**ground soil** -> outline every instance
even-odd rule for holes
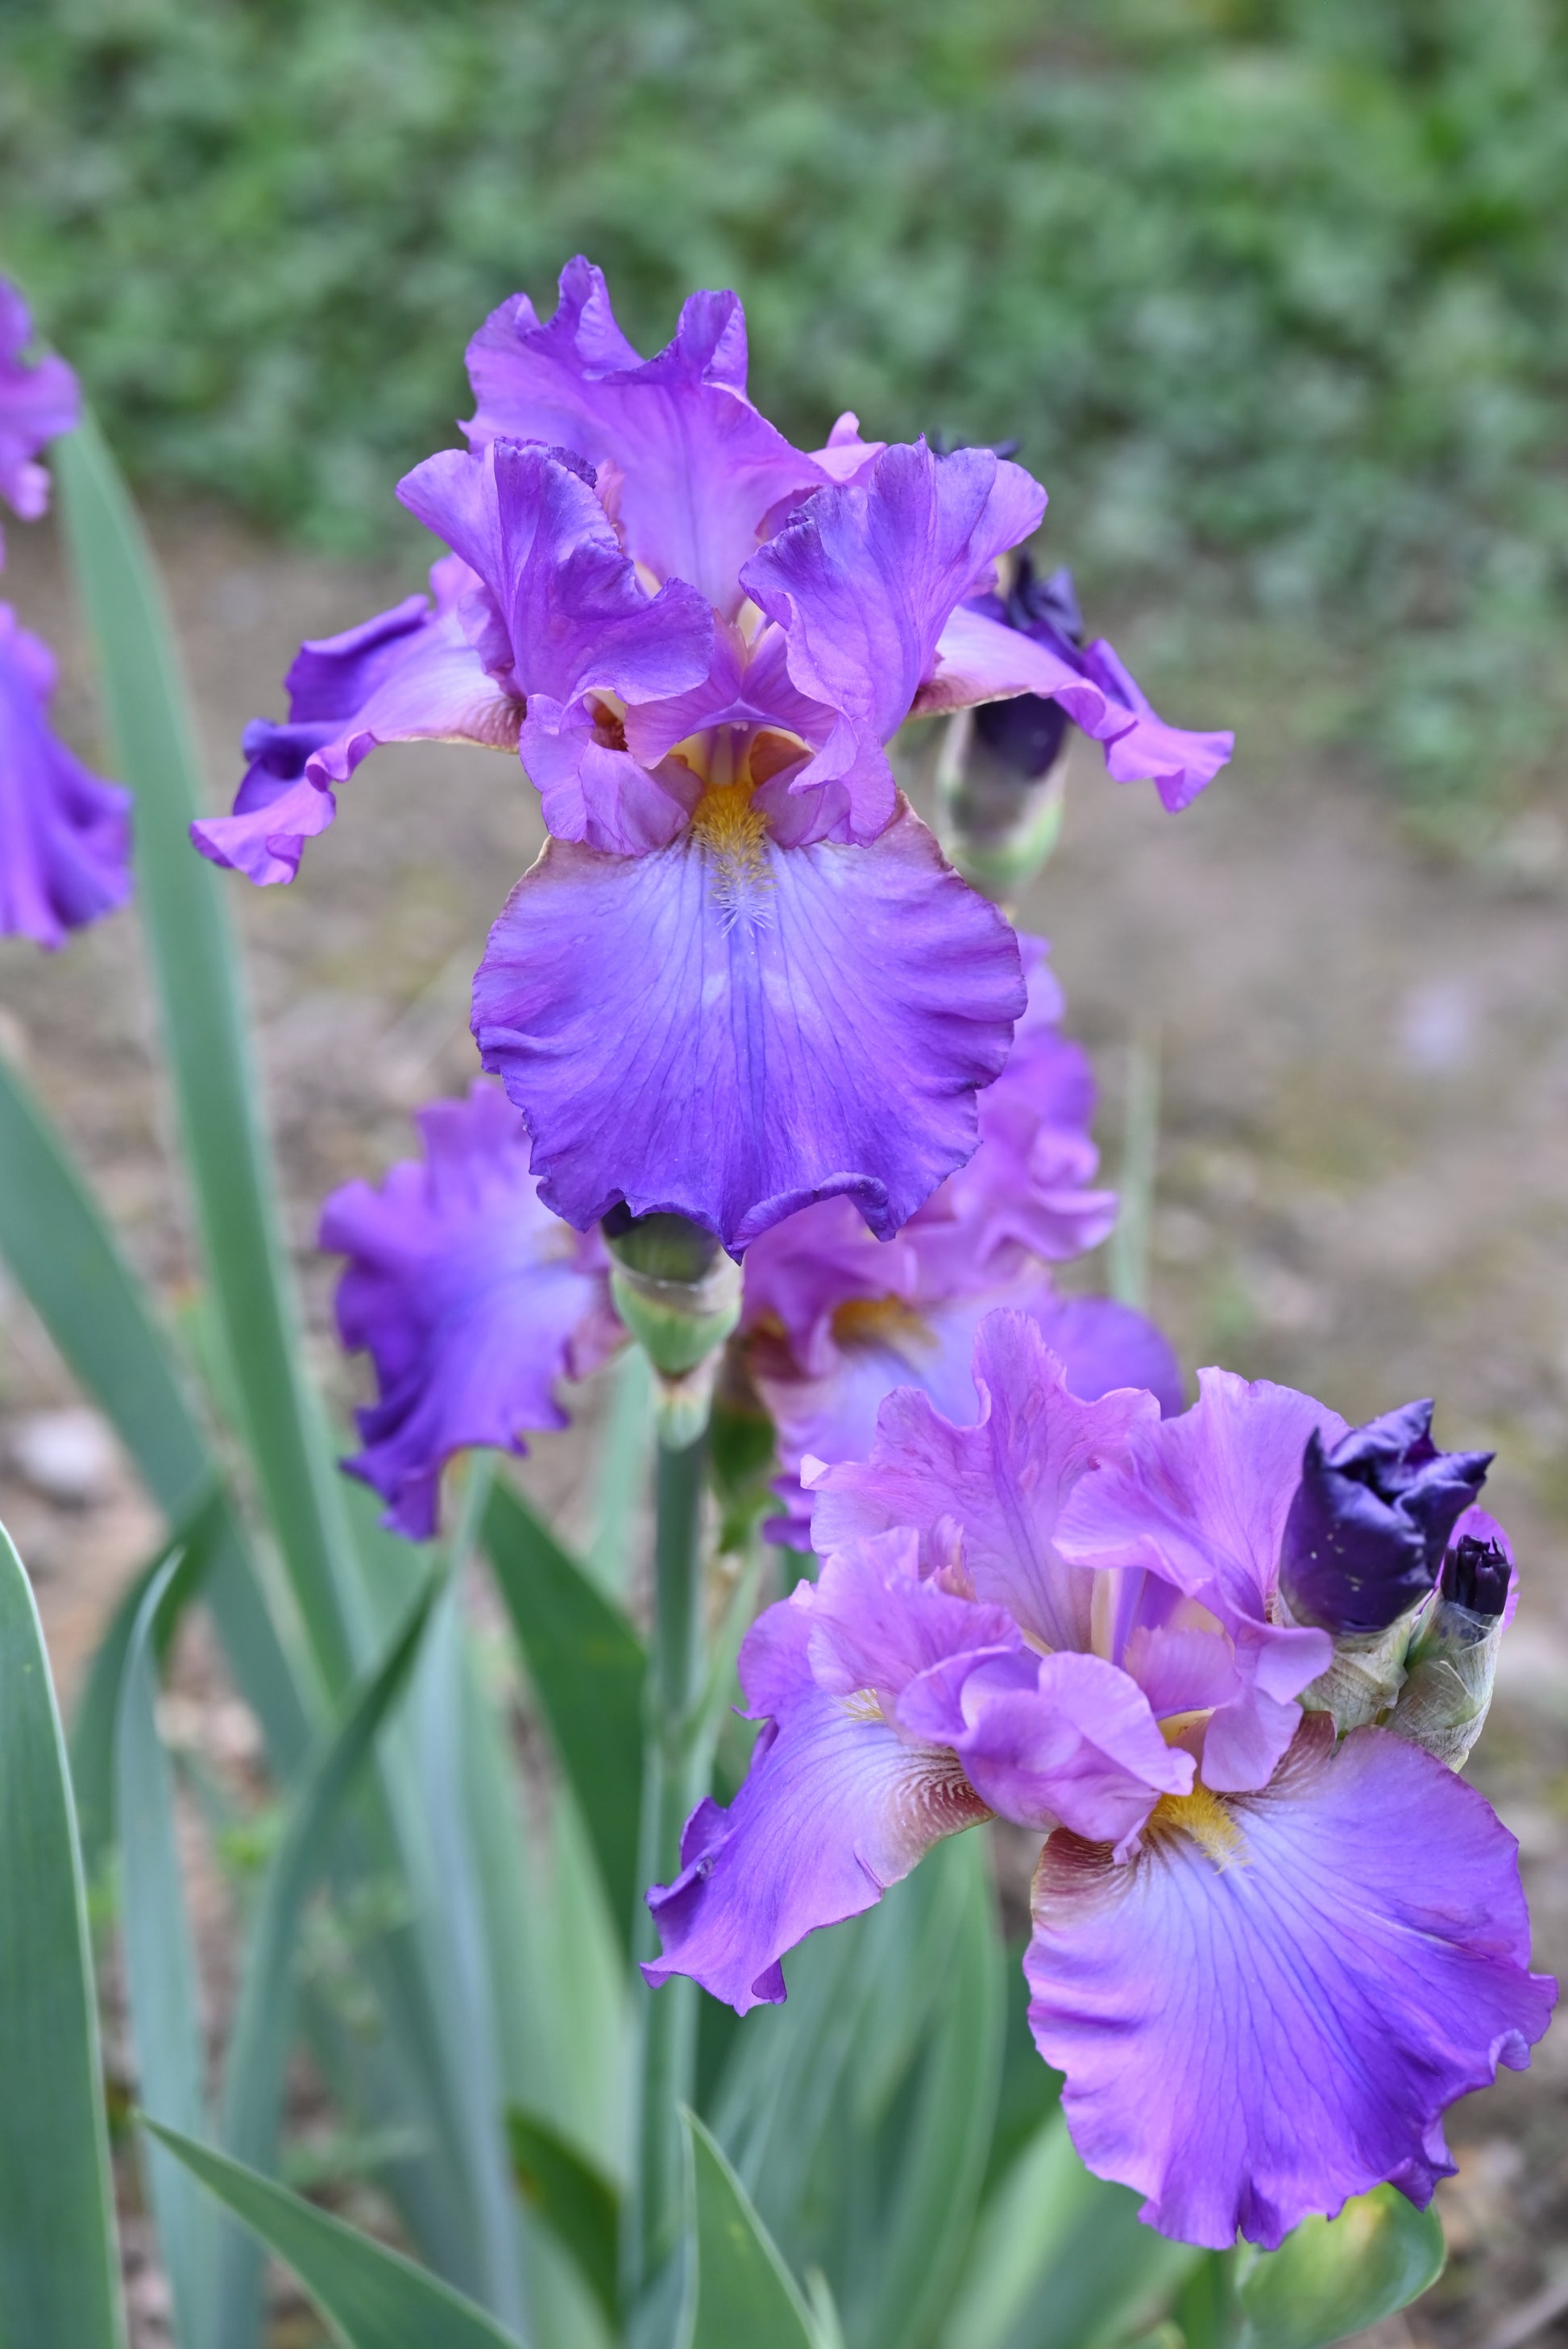
[[[1061,849],[1022,914],[1051,936],[1074,1030],[1101,1056],[1105,1140],[1113,1169],[1128,1040],[1157,1037],[1164,1086],[1150,1299],[1190,1367],[1209,1360],[1308,1388],[1356,1420],[1420,1393],[1438,1395],[1442,1442],[1497,1447],[1493,1505],[1514,1534],[1525,1585],[1486,1739],[1470,1768],[1520,1839],[1542,1965],[1568,1964],[1568,834],[1551,808],[1525,811],[1478,857],[1436,861],[1353,759],[1313,751],[1293,709],[1244,638],[1209,646],[1194,667],[1171,660],[1170,617],[1151,616],[1123,648],[1147,650],[1173,717],[1240,725],[1243,755],[1193,811],[1172,820],[1145,788],[1113,788],[1080,745]],[[542,836],[515,761],[438,747],[381,753],[343,792],[343,814],[292,890],[228,892],[241,933],[315,1352],[335,1383],[328,1267],[312,1248],[322,1195],[408,1152],[410,1109],[473,1074],[467,986],[486,926]],[[134,917],[119,917],[50,957],[0,941],[0,1044],[22,1060],[87,1162],[135,1260],[172,1300],[193,1271],[153,1052],[154,1015]],[[1443,2283],[1385,2337],[1449,2349],[1568,2335],[1543,2302],[1568,2256],[1568,2030],[1555,2031],[1532,2066],[1455,2114],[1459,2176],[1440,2191],[1453,2258]],[[281,709],[277,682],[301,636],[335,631],[393,599],[407,581],[278,550],[214,516],[180,512],[158,523],[198,703],[214,803],[233,783],[242,721]],[[14,1291],[0,1297],[0,1506],[34,1572],[58,1676],[68,1697],[115,1592],[156,1532],[156,1517],[111,1452],[65,1506],[24,1473],[37,1414],[72,1405],[71,1382]],[[7,594],[64,655],[63,729],[88,750],[94,727],[78,637],[49,532],[10,530]],[[245,1741],[245,1721],[198,1657],[187,1692],[217,1740]],[[537,1469],[569,1515],[583,1506],[570,1439],[542,1445]],[[143,2339],[157,2338],[156,2277],[144,2289]]]

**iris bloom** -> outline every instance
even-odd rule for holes
[[[740,2010],[785,1995],[780,1959],[810,1930],[865,1909],[939,1837],[995,1813],[1042,1833],[1026,1970],[1036,2044],[1065,2077],[1062,2111],[1088,2167],[1142,2192],[1144,2219],[1170,2235],[1220,2250],[1242,2234],[1271,2249],[1303,2218],[1387,2179],[1421,2205],[1450,2168],[1441,2124],[1448,2105],[1526,2057],[1545,2027],[1556,1986],[1528,1971],[1529,1933],[1513,1841],[1482,1798],[1400,1724],[1337,1733],[1330,1713],[1303,1708],[1334,1656],[1329,1632],[1277,1619],[1278,1560],[1309,1436],[1335,1447],[1348,1431],[1310,1396],[1208,1371],[1197,1406],[1163,1421],[1151,1396],[1126,1392],[1079,1401],[1030,1320],[1004,1311],[985,1319],[975,1344],[978,1423],[954,1427],[923,1394],[902,1392],[884,1404],[870,1461],[820,1473],[812,1525],[822,1576],[761,1616],[741,1654],[749,1714],[764,1723],[747,1780],[728,1812],[705,1802],[687,1823],[678,1879],[649,1895],[664,1943],[650,1981],[686,1972]]]
[[[1122,772],[1150,774],[1173,802],[1192,795],[1228,753],[1229,739],[1157,730],[1082,667],[1006,625],[985,607],[999,557],[1035,530],[1046,495],[1026,471],[988,451],[866,443],[847,416],[816,453],[793,449],[747,398],[745,319],[733,295],[694,295],[667,348],[645,362],[616,326],[602,276],[580,259],[563,274],[557,312],[543,324],[521,295],[494,314],[470,345],[471,450],[434,456],[404,481],[399,496],[453,550],[432,573],[432,592],[299,656],[286,726],[256,725],[234,814],[195,827],[204,853],[265,883],[290,877],[305,840],[333,820],[335,792],[377,741],[440,736],[520,750],[552,837],[497,920],[475,982],[474,1026],[483,1057],[526,1119],[542,1200],[581,1229],[613,1207],[683,1213],[737,1250],[792,1211],[821,1198],[848,1197],[879,1237],[892,1234],[975,1147],[976,1091],[998,1073],[1024,996],[1016,947],[1005,922],[954,874],[898,792],[884,746],[908,716],[1028,691],[1059,698]]]
[[[369,1351],[378,1381],[378,1401],[357,1413],[365,1448],[346,1464],[387,1500],[387,1525],[416,1540],[436,1532],[440,1471],[455,1451],[478,1444],[523,1453],[523,1432],[567,1424],[554,1389],[561,1377],[585,1377],[624,1336],[609,1302],[607,1255],[597,1234],[579,1235],[541,1206],[521,1122],[500,1092],[480,1081],[465,1101],[433,1103],[418,1113],[425,1156],[394,1165],[378,1189],[358,1181],[335,1193],[323,1208],[320,1245],[350,1258],[336,1298],[339,1330],[346,1348]]]
[[[828,1463],[863,1457],[875,1436],[879,1405],[898,1386],[920,1387],[953,1421],[972,1422],[979,1406],[970,1368],[975,1330],[985,1313],[1003,1304],[1030,1314],[1061,1361],[1073,1392],[1091,1400],[1118,1386],[1149,1387],[1169,1411],[1181,1408],[1181,1374],[1167,1340],[1147,1318],[1111,1299],[1059,1295],[1046,1268],[1099,1245],[1115,1222],[1116,1195],[1092,1186],[1099,1156],[1090,1134],[1096,1088],[1087,1052],[1061,1033],[1062,996],[1039,939],[1019,937],[1029,997],[1001,1076],[979,1096],[979,1143],[974,1157],[934,1192],[892,1242],[879,1245],[846,1199],[810,1206],[763,1235],[747,1252],[741,1341],[749,1379],[776,1425],[784,1513],[768,1530],[799,1549],[810,1547],[810,1503],[799,1479],[807,1457]]]
[[[56,682],[56,663],[47,645],[20,626],[11,606],[0,603],[0,936],[21,935],[49,949],[63,947],[68,932],[124,904],[130,895],[129,792],[91,773],[49,727],[48,710]]]
[[[79,398],[74,371],[60,358],[50,354],[31,361],[24,357],[34,336],[28,307],[15,286],[0,277],[0,497],[23,521],[37,520],[46,509],[49,486],[47,472],[36,458],[48,441],[75,428],[79,413]]]

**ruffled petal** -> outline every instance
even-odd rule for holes
[[[906,1742],[890,1723],[884,1707],[916,1673],[972,1643],[1010,1632],[1004,1618],[920,1582],[912,1541],[897,1538],[861,1545],[761,1617],[743,1645],[739,1670],[751,1716],[767,1718],[745,1782],[729,1811],[705,1801],[686,1824],[677,1879],[647,1896],[661,1935],[662,1957],[643,1970],[653,1985],[686,1973],[741,2012],[785,1997],[781,1957],[810,1932],[866,1910],[939,1839],[988,1816],[952,1754]]]
[[[1267,1381],[1250,1382],[1218,1369],[1200,1373],[1201,1401],[1182,1415],[1141,1426],[1132,1433],[1126,1455],[1078,1486],[1064,1510],[1057,1536],[1062,1555],[1096,1568],[1146,1568],[1211,1609],[1231,1636],[1245,1689],[1236,1704],[1217,1713],[1206,1734],[1203,1774],[1215,1789],[1238,1790],[1263,1785],[1294,1735],[1298,1711],[1294,1701],[1332,1660],[1328,1634],[1270,1620],[1284,1528],[1297,1485],[1307,1437],[1315,1430],[1330,1446],[1345,1433],[1345,1422],[1310,1397]]]
[[[686,1214],[735,1249],[816,1197],[848,1194],[877,1233],[892,1233],[975,1145],[975,1092],[1000,1068],[1023,995],[1014,937],[999,916],[945,867],[931,834],[906,809],[872,847],[780,849],[747,819],[728,834],[696,824],[668,850],[625,859],[553,841],[517,887],[493,930],[474,986],[474,1026],[485,1066],[501,1074],[533,1137],[533,1164],[548,1205],[583,1229],[623,1198],[634,1215],[660,1209]]]
[[[0,935],[21,935],[51,950],[64,945],[68,933],[126,903],[131,893],[129,792],[92,774],[51,730],[46,717],[55,680],[54,658],[44,643],[19,626],[10,606],[0,604]]]
[[[1130,1863],[1062,1832],[1047,1843],[1035,1883],[1035,1933],[1026,1958],[1033,2033],[1046,2061],[1066,2072],[1063,2114],[1088,2168],[1143,2193],[1145,2220],[1180,2240],[1227,2250],[1238,2232],[1271,2250],[1298,2223],[1387,2179],[1420,2206],[1450,2168],[1441,2116],[1456,2098],[1491,2081],[1500,2063],[1522,2068],[1547,2024],[1556,1985],[1528,1971],[1529,1931],[1513,1841],[1478,1793],[1425,1754],[1377,1729],[1357,1730],[1335,1752],[1332,1725],[1319,1714],[1304,1723],[1284,1768],[1266,1793],[1194,1806],[1203,1842],[1168,1818]]]
[[[1000,1309],[985,1315],[975,1340],[973,1374],[980,1406],[974,1425],[955,1426],[923,1394],[906,1389],[893,1393],[881,1407],[876,1441],[865,1464],[845,1463],[814,1478],[813,1543],[822,1552],[890,1526],[912,1526],[920,1533],[924,1568],[961,1569],[977,1600],[1005,1606],[1024,1630],[1052,1650],[1088,1651],[1096,1575],[1061,1557],[1054,1540],[1057,1520],[1073,1486],[1100,1463],[1124,1452],[1130,1430],[1158,1418],[1158,1404],[1149,1393],[1119,1389],[1093,1402],[1079,1400],[1032,1318]]]
[[[1231,757],[1235,739],[1231,731],[1192,732],[1170,726],[1159,717],[1109,644],[1100,639],[1080,647],[1058,636],[1045,643],[1006,624],[982,605],[969,604],[954,612],[941,635],[933,663],[914,704],[914,714],[932,714],[1028,693],[1058,703],[1081,730],[1105,745],[1107,770],[1116,781],[1153,781],[1164,805],[1174,812],[1190,804]]]
[[[975,1792],[998,1816],[1035,1829],[1064,1825],[1081,1836],[1121,1848],[1139,1835],[1161,1795],[1184,1795],[1193,1784],[1193,1758],[1167,1745],[1146,1697],[1127,1674],[1093,1655],[1058,1654],[1045,1658],[1022,1651],[975,1660],[958,1659],[931,1667],[905,1689],[897,1702],[897,1724],[907,1734],[955,1751]]]
[[[365,1448],[345,1464],[391,1504],[383,1523],[417,1540],[436,1531],[440,1473],[454,1452],[480,1444],[522,1454],[522,1431],[564,1426],[567,1419],[554,1394],[558,1378],[585,1375],[622,1337],[608,1301],[607,1260],[600,1240],[571,1231],[539,1203],[522,1123],[498,1090],[480,1081],[464,1101],[434,1103],[418,1113],[425,1158],[394,1165],[378,1189],[360,1181],[337,1191],[324,1205],[319,1244],[350,1258],[337,1289],[338,1325],[345,1347],[371,1353],[380,1399],[357,1413]]]
[[[79,418],[79,394],[74,371],[58,356],[46,355],[28,362],[23,356],[34,337],[29,308],[14,285],[0,277],[0,496],[23,520],[36,520],[46,510],[49,477],[36,457],[49,440],[74,429]]]
[[[1037,527],[1046,495],[1025,471],[979,449],[938,457],[923,442],[888,447],[861,482],[819,491],[746,566],[743,582],[760,609],[786,633],[789,675],[801,694],[841,713],[843,721],[789,785],[797,796],[835,781],[849,792],[856,837],[871,838],[888,819],[896,788],[882,747],[909,715],[945,626],[961,599],[989,582],[997,556]]]
[[[685,305],[674,340],[645,364],[616,326],[603,274],[580,256],[562,272],[555,315],[542,325],[526,295],[517,295],[490,316],[469,347],[468,367],[479,408],[466,430],[476,448],[500,437],[569,448],[596,468],[614,468],[618,515],[629,554],[661,580],[686,580],[726,617],[733,617],[743,597],[738,580],[765,516],[780,500],[817,486],[825,477],[821,468],[783,439],[746,398],[747,348],[744,313],[734,294],[698,293]]]
[[[245,730],[244,750],[250,763],[230,816],[199,821],[191,827],[193,843],[211,862],[241,872],[262,886],[293,880],[306,840],[329,827],[336,812],[335,790],[378,744],[397,740],[451,740],[511,750],[517,743],[523,713],[520,700],[489,674],[463,626],[460,606],[480,584],[459,559],[448,555],[430,571],[434,605],[418,595],[335,637],[305,642],[287,675],[291,718],[282,726],[259,719]]]

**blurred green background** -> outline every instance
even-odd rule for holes
[[[633,338],[656,348],[693,285],[739,288],[751,321],[754,393],[791,435],[815,440],[847,405],[877,434],[1016,435],[1053,492],[1052,558],[1072,560],[1108,603],[1171,612],[1191,630],[1262,629],[1318,730],[1356,743],[1439,832],[1547,783],[1566,708],[1561,633],[1567,565],[1568,5],[1553,0],[0,0],[0,263],[27,285],[46,331],[74,358],[144,485],[219,494],[283,531],[334,549],[374,548],[400,529],[391,484],[465,412],[461,347],[488,307],[521,284],[546,308],[560,263],[580,247],[603,265]]]

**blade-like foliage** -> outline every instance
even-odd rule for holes
[[[1091,2176],[1082,2166],[1058,2112],[1050,2116],[988,2196],[941,2333],[942,2349],[1088,2349],[1129,2336],[1144,2315],[1157,2313],[1166,2296],[1202,2255],[1188,2246],[1171,2242],[1140,2222],[1138,2196]]]
[[[815,2336],[808,2307],[725,2154],[701,2122],[687,2111],[684,2116],[687,2133],[696,2255],[692,2317],[684,2349],[814,2349]]]
[[[45,1646],[27,1578],[12,1545],[0,1528],[0,2336],[5,2344],[68,2344],[75,2349],[122,2349],[119,2272],[86,1906],[65,1751]]]
[[[126,1979],[133,2048],[141,2099],[171,2122],[192,2131],[205,2130],[204,2056],[196,1962],[182,1888],[176,1840],[172,1772],[156,1724],[156,1624],[179,1560],[170,1558],[149,1585],[136,1618],[122,1675],[116,1738],[116,1831],[121,1863],[121,1899]],[[149,2148],[148,2175],[161,2259],[170,2282],[179,2349],[202,2349],[211,2339],[218,2232],[210,2210],[179,2166],[157,2147]]]
[[[513,2106],[507,2115],[514,2176],[526,2203],[538,2213],[570,2258],[612,2325],[617,2317],[619,2194],[602,2170],[541,2116]]]
[[[350,2349],[520,2349],[516,2336],[504,2331],[479,2307],[401,2255],[325,2213],[299,2197],[174,2129],[146,2120],[145,2129],[293,2271]]]
[[[326,1865],[338,1812],[392,1704],[406,1686],[436,1590],[435,1578],[428,1577],[380,1661],[353,1687],[336,1722],[304,1774],[254,1909],[238,2006],[225,2065],[223,2119],[224,2147],[233,2158],[264,2172],[273,2167],[294,2005],[293,1960],[304,1901]],[[217,2335],[226,2349],[255,2337],[261,2260],[248,2239],[230,2231],[220,2265]]]
[[[242,999],[241,964],[216,871],[192,850],[188,827],[201,810],[195,733],[155,561],[111,453],[90,416],[56,449],[56,461],[77,581],[91,636],[118,774],[136,791],[136,873],[204,1260],[245,1414],[253,1463],[318,1670],[329,1692],[340,1692],[352,1673],[356,1608],[346,1577],[347,1535],[330,1461],[301,1372],[300,1336],[262,1125],[260,1084]]]
[[[628,1940],[637,1890],[637,1850],[643,1764],[643,1712],[646,1656],[635,1632],[514,1490],[498,1480],[485,1510],[483,1539],[562,1769],[569,1779],[602,1870],[612,1916]]]
[[[1418,2210],[1392,2185],[1353,2199],[1336,2220],[1308,2219],[1272,2254],[1243,2246],[1232,2256],[1239,2324],[1234,2349],[1317,2349],[1380,2322],[1412,2302],[1441,2274],[1446,2254],[1442,2229],[1434,2209]]]

